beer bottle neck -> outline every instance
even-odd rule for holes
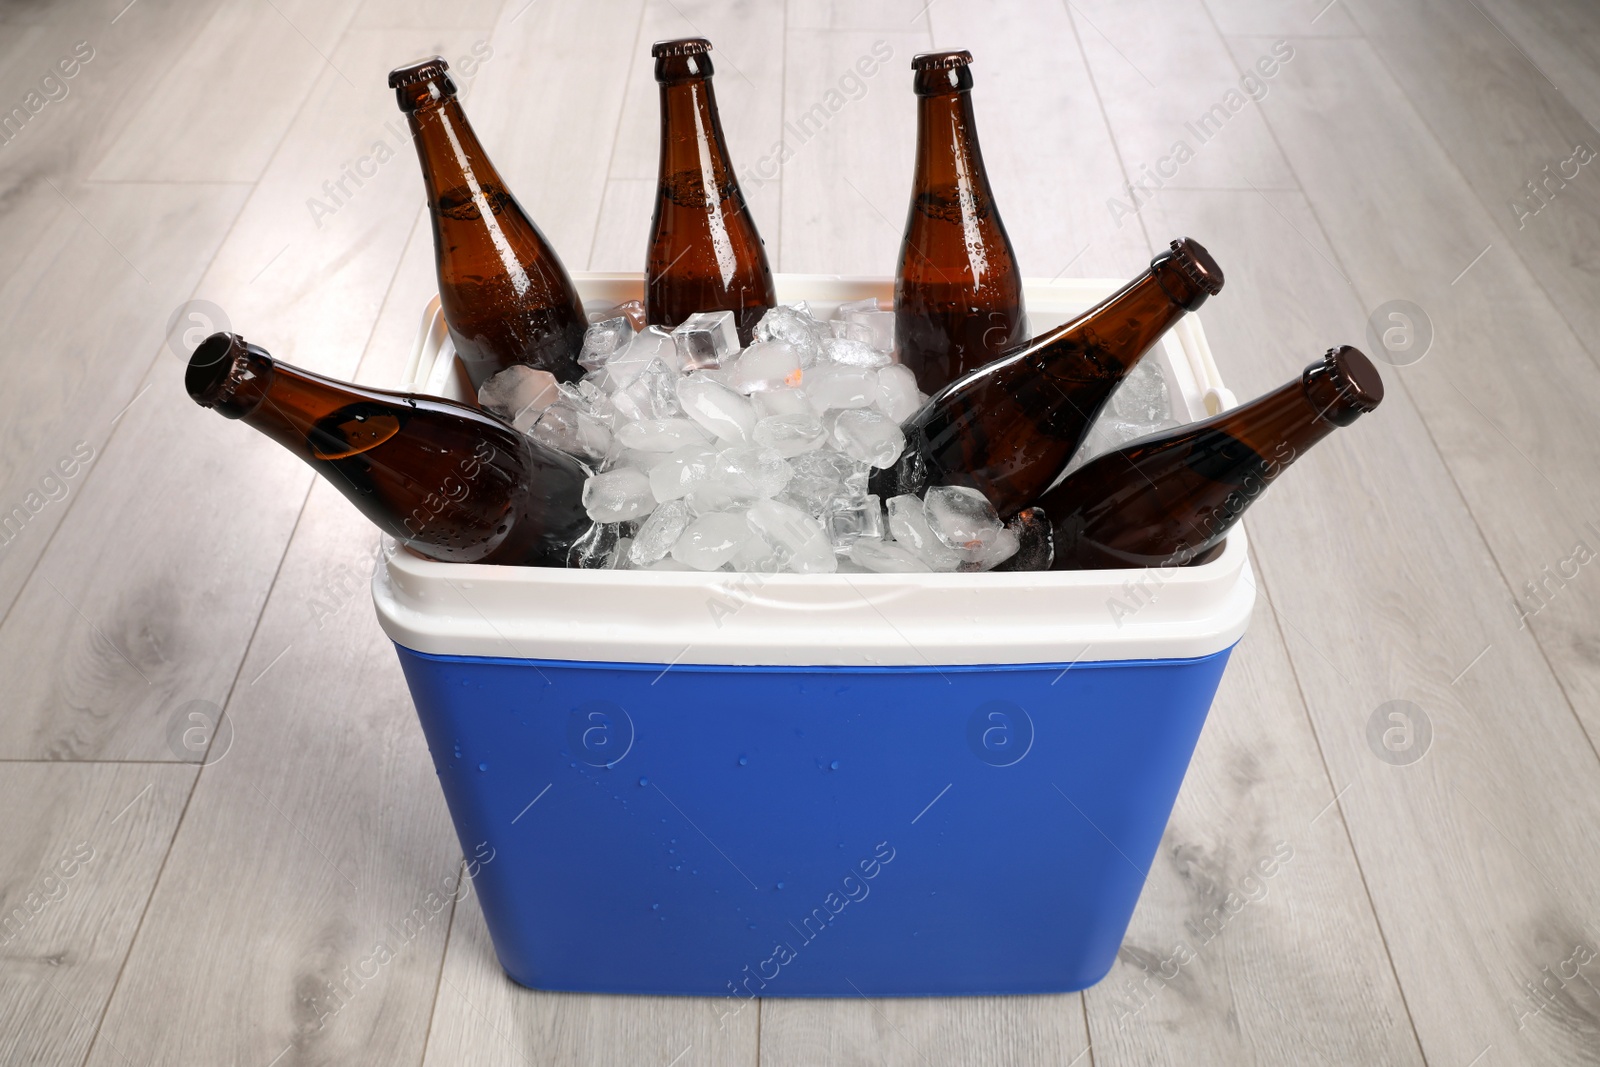
[[[505,196],[503,182],[475,134],[457,98],[452,94],[423,104],[406,113],[416,145],[431,206],[439,211],[442,197],[459,190],[461,195],[470,199],[484,218],[496,214],[500,205],[496,202]]]
[[[977,138],[970,89],[965,88],[918,96],[918,133],[914,185],[917,196],[936,190],[953,190],[964,217],[970,212],[985,213],[992,197]],[[920,74],[950,74],[954,71],[927,71]],[[959,71],[970,86],[970,77],[964,68]]]
[[[360,389],[278,362],[257,346],[239,343],[208,363],[190,363],[185,386],[199,404],[209,407],[228,418],[243,421],[306,460],[337,458],[318,450],[314,432],[319,420],[353,403],[366,400],[392,404],[405,402],[392,394]]]
[[[731,168],[718,114],[711,80],[708,75],[684,75],[662,80],[660,84],[661,120],[660,176],[663,180],[686,173],[698,175],[708,196],[718,200],[724,196],[731,179]]]
[[[1383,394],[1381,379],[1368,360],[1352,348],[1333,349],[1319,362],[1309,365],[1298,379],[1206,422],[1206,430],[1223,434],[1246,445],[1258,458],[1275,467],[1287,465],[1337,428],[1347,426],[1377,405]]]

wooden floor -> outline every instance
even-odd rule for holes
[[[0,1063],[126,1065],[796,1064],[1430,1064],[1434,1067],[1600,1063],[1600,314],[1600,8],[1589,0],[747,0],[227,0],[0,1],[0,111],[43,104],[0,153],[0,515],[20,508],[0,553]],[[937,1001],[767,1001],[722,1029],[711,1001],[537,994],[510,985],[495,963],[475,897],[465,896],[352,995],[330,1002],[328,988],[461,857],[398,666],[365,593],[375,531],[282,448],[190,404],[169,334],[229,324],[290,362],[374,383],[397,382],[433,273],[420,182],[384,73],[402,60],[438,51],[456,63],[474,122],[510,183],[573,269],[639,270],[654,183],[656,103],[648,43],[693,32],[713,38],[724,126],[778,270],[888,274],[894,265],[914,143],[909,57],[934,45],[973,50],[977,113],[989,170],[1026,275],[1132,276],[1171,236],[1194,235],[1225,265],[1229,287],[1202,315],[1224,376],[1242,397],[1274,387],[1333,342],[1368,346],[1367,318],[1397,299],[1416,305],[1420,361],[1389,369],[1383,409],[1315,450],[1249,517],[1260,595],[1253,625],[1233,658],[1115,969],[1083,995]],[[1411,749],[1394,755],[1368,738],[1399,707],[1415,726]],[[821,103],[829,121],[801,138],[784,127]],[[1282,849],[1293,856],[1265,883],[1247,875]],[[1214,938],[1193,933],[1221,905],[1229,919]],[[869,78],[851,72],[875,51],[891,58]],[[78,48],[73,78],[39,84]]]

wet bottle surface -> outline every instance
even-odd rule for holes
[[[196,403],[249,424],[299,456],[331,482],[377,526],[427,558],[448,562],[567,566],[570,548],[592,527],[580,501],[587,470],[573,458],[535,442],[487,414],[453,401],[373,389],[332,380],[273,360],[268,353],[233,334],[217,333],[207,338],[192,354],[184,384]]]
[[[670,328],[699,311],[733,311],[741,344],[748,344],[761,315],[777,301],[765,249],[733,171],[717,110],[711,79],[710,43],[701,37],[658,42],[652,47],[661,108],[659,180],[646,266],[646,312],[649,323]]]
[[[1054,524],[1054,569],[1076,569],[1183,565],[1208,559],[1243,513],[1287,466],[1338,427],[1347,426],[1382,402],[1382,377],[1363,353],[1347,346],[1331,350],[1297,379],[1257,399],[1205,421],[1143,438],[1091,461],[1068,476],[1038,502]]]
[[[912,62],[918,111],[918,135],[913,189],[895,286],[896,346],[900,361],[915,373],[921,390],[930,394],[1028,339],[1021,276],[1010,241],[998,211],[979,149],[971,99],[970,54],[964,51],[918,54]]]
[[[1148,270],[1091,310],[949,384],[903,425],[908,445],[894,466],[873,472],[871,491],[884,499],[936,485],[961,485],[984,492],[1004,518],[1035,501],[1068,464],[1117,385],[1183,314],[1197,309],[1224,285],[1222,271],[1201,244],[1185,237],[1154,258]]]
[[[500,370],[519,363],[548,371],[561,381],[576,381],[584,372],[576,361],[588,322],[575,287],[551,246],[508,190],[468,123],[443,58],[433,57],[392,71],[388,79],[408,120],[420,160],[433,227],[441,307],[456,349],[475,389]]]

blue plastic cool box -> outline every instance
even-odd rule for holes
[[[774,575],[507,568],[432,563],[391,545],[373,581],[377,613],[396,645],[465,855],[477,858],[476,890],[501,963],[515,981],[542,990],[725,996],[731,1012],[752,996],[934,995],[1061,992],[1091,986],[1111,968],[1231,649],[1248,624],[1255,594],[1242,531],[1236,529],[1220,557],[1201,566],[1158,572]],[[1155,351],[1190,418],[1231,404],[1192,316]],[[450,347],[435,304],[429,310],[407,385],[420,391],[461,395]],[[890,295],[887,281],[779,276],[779,296],[827,315],[838,302]],[[1025,295],[1036,332],[1107,296],[1114,284],[1079,281],[1029,285]],[[593,308],[638,296],[642,281],[635,275],[578,278]]]

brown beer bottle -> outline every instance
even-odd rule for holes
[[[1384,393],[1382,379],[1368,357],[1353,347],[1333,348],[1295,380],[1255,400],[1202,422],[1138,439],[1077,469],[1038,502],[1054,524],[1054,569],[1173,566],[1206,560],[1245,511],[1284,469],[1337,427],[1348,425],[1380,404]]]
[[[540,231],[506,188],[468,122],[443,58],[437,56],[394,69],[388,78],[411,129],[421,165],[434,234],[441,307],[457,352],[475,389],[497,372],[519,362],[551,373],[560,381],[577,381],[584,372],[577,362],[588,320],[569,275]]]
[[[567,566],[571,546],[592,527],[580,500],[588,472],[577,460],[536,442],[477,409],[439,398],[409,395],[340,382],[284,364],[235,334],[213,333],[193,352],[184,378],[187,391],[198,404],[247,423],[305,460],[381,529],[427,558],[448,562]]]
[[[1152,259],[1149,269],[1093,309],[949,384],[903,425],[908,445],[894,466],[873,472],[871,492],[886,500],[904,493],[920,494],[929,485],[963,485],[984,493],[1004,518],[1033,503],[1066,467],[1116,386],[1177,319],[1222,289],[1224,274],[1201,244],[1185,237]]]
[[[996,207],[978,144],[971,98],[970,54],[966,50],[919,54],[913,58],[914,90],[918,98],[918,136],[912,198],[902,245],[894,298],[896,345],[900,361],[915,373],[921,391],[930,394],[1028,339],[1021,276],[1007,232]]]
[[[748,344],[763,312],[776,304],[775,290],[764,247],[735,176],[720,123],[712,84],[711,43],[702,37],[655,42],[655,77],[660,85],[660,155],[658,188],[646,266],[646,312],[649,323],[670,329],[698,311],[733,311],[741,344]]]

